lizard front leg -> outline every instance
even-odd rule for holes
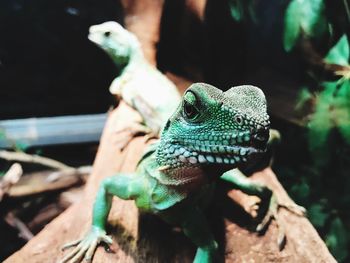
[[[191,241],[197,246],[198,246],[196,254],[193,263],[209,263],[216,262],[217,250],[218,246],[213,236],[204,214],[202,212],[199,208],[195,207],[188,211],[182,224],[182,228],[185,235],[190,238]]]
[[[259,232],[263,231],[267,227],[272,218],[276,221],[278,227],[279,233],[277,241],[280,249],[282,249],[285,241],[285,233],[284,229],[283,224],[279,221],[278,212],[279,207],[283,207],[298,215],[303,216],[306,212],[305,208],[302,207],[293,203],[288,204],[280,203],[275,195],[272,190],[265,185],[258,183],[252,181],[247,177],[238,169],[234,169],[226,172],[220,178],[231,183],[238,189],[249,195],[255,195],[264,200],[269,199],[268,210],[261,222],[256,229]]]
[[[99,243],[104,242],[108,244],[112,244],[112,238],[106,235],[106,229],[105,231],[106,222],[112,203],[113,196],[116,196],[122,199],[135,199],[140,192],[140,187],[144,186],[137,176],[133,176],[132,174],[118,174],[118,175],[104,179],[101,184],[98,191],[93,208],[92,225],[90,229],[83,239],[66,244],[62,249],[66,249],[70,247],[77,246],[59,262],[63,263],[68,262],[72,263],[79,262],[83,257],[90,262]]]

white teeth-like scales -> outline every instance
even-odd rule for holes
[[[180,154],[179,159],[180,161],[185,163],[186,161],[187,163],[187,160],[185,156],[181,155]]]
[[[209,155],[207,155],[206,158],[208,161],[208,162],[213,163],[215,162],[215,160],[213,156]]]
[[[216,157],[216,162],[218,163],[222,163],[223,161],[221,157]]]
[[[197,163],[197,158],[193,157],[191,157],[188,159],[190,163],[195,164]]]
[[[199,155],[198,157],[198,161],[201,163],[203,163],[207,162],[207,161],[203,155]]]

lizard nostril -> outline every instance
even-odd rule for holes
[[[269,138],[269,129],[261,128],[257,130],[253,133],[253,141],[254,145],[260,148],[264,148],[265,147],[267,142]]]

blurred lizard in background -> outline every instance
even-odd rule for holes
[[[262,201],[267,203],[268,211],[257,228],[257,232],[263,230],[272,219],[276,220],[280,235],[277,239],[280,247],[285,239],[283,227],[278,219],[277,211],[280,206],[285,207],[293,212],[302,215],[305,209],[295,204],[281,204],[274,193],[265,185],[252,181],[236,168],[255,160],[261,154],[265,153],[269,137],[270,123],[264,94],[259,88],[247,85],[234,87],[225,92],[205,83],[195,83],[188,88],[173,115],[167,120],[160,139],[157,143],[149,145],[138,164],[135,172],[129,174],[121,173],[103,180],[98,191],[94,205],[91,228],[84,238],[65,245],[64,248],[76,246],[61,262],[79,262],[84,256],[86,260],[91,260],[95,250],[100,242],[111,244],[113,240],[106,233],[106,223],[111,206],[113,196],[128,200],[134,200],[138,208],[143,211],[155,214],[170,224],[181,226],[185,235],[198,247],[194,260],[195,263],[211,263],[216,262],[217,245],[205,216],[204,211],[212,199],[216,182],[220,179],[228,182],[234,187],[248,194],[260,197]]]
[[[171,115],[175,110],[181,99],[181,97],[175,85],[145,59],[140,43],[135,35],[125,29],[117,22],[111,21],[90,27],[88,38],[95,43],[106,52],[117,66],[122,68],[120,76],[114,79],[110,87],[110,92],[126,102],[130,106],[137,110],[143,119],[143,123],[135,123],[131,126],[116,132],[128,131],[129,136],[124,138],[120,148],[124,148],[128,143],[136,134],[141,133],[157,136],[159,136],[161,129]]]

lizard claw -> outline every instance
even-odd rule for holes
[[[262,232],[265,230],[273,218],[274,219],[278,218],[277,212],[278,208],[278,204],[276,200],[275,195],[272,195],[269,202],[269,206],[266,214],[256,228],[256,231],[261,233]]]
[[[275,194],[272,194],[269,203],[268,211],[256,228],[256,231],[261,233],[261,232],[265,231],[271,220],[275,220],[278,229],[278,233],[277,242],[279,248],[281,251],[284,247],[286,243],[286,238],[285,229],[283,223],[279,221],[278,210],[281,206],[282,207],[299,216],[305,216],[306,212],[305,208],[296,204],[289,204],[279,203]]]
[[[75,246],[77,246],[60,261],[60,263],[75,263],[80,262],[84,256],[85,261],[90,262],[99,243],[103,242],[108,244],[112,244],[113,240],[110,236],[106,235],[105,231],[97,227],[93,227],[83,239],[77,240],[67,244],[62,247],[62,250]]]
[[[71,247],[75,246],[81,242],[82,240],[83,239],[80,239],[76,240],[72,242],[68,243],[61,247],[61,251],[63,251]]]

